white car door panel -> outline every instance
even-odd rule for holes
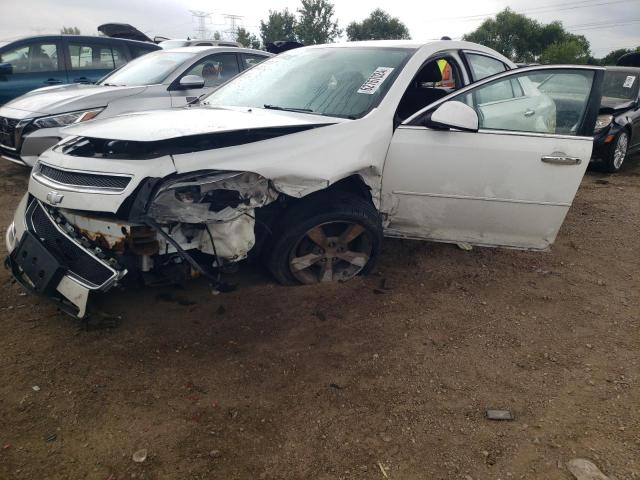
[[[476,132],[427,128],[419,115],[396,129],[388,152],[383,174],[383,210],[387,215],[387,235],[450,242],[466,242],[477,245],[535,249],[545,249],[553,242],[572,202],[588,164],[592,148],[592,138],[586,135],[590,121],[592,131],[599,100],[600,70],[568,67],[562,69],[563,74],[589,75],[594,84],[593,94],[588,91],[580,112],[558,112],[552,95],[541,95],[532,85],[524,96],[508,99],[494,98],[483,104],[477,102],[483,87],[502,80],[486,80],[470,86],[425,109],[427,115],[439,104],[448,101],[461,101],[473,107],[478,114],[480,130]],[[497,77],[507,80],[516,75],[532,75],[542,69],[547,74],[553,74],[553,69],[540,67],[508,72]]]

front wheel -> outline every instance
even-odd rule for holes
[[[267,266],[277,280],[286,285],[345,281],[371,270],[379,253],[382,241],[382,227],[379,214],[371,203],[356,196],[346,195],[332,197],[327,194],[316,198],[305,200],[285,213],[283,221],[275,234],[266,259]]]
[[[629,136],[626,131],[621,131],[616,137],[612,145],[606,164],[606,168],[609,173],[615,173],[620,170],[627,155]]]

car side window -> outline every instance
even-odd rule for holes
[[[214,87],[220,85],[239,73],[237,58],[235,53],[221,53],[209,56],[201,60],[188,70],[184,75],[197,75],[202,77],[205,81],[205,87]]]
[[[441,56],[443,57],[430,59],[427,63],[422,66],[408,87],[400,101],[396,114],[398,120],[403,121],[420,110],[450,93],[463,85],[460,68],[455,60],[448,56]]]
[[[265,60],[269,57],[263,55],[259,55],[243,53],[242,55],[243,69],[247,69],[252,67]]]
[[[553,134],[576,135],[583,119],[590,96],[594,75],[593,71],[586,70],[582,71],[554,69],[548,69],[542,76],[539,71],[531,73],[524,72],[507,78],[497,79],[454,97],[451,101],[459,101],[473,108],[478,115],[480,129],[498,130]]]
[[[69,51],[72,70],[113,70],[116,66],[110,45],[102,45],[83,43],[74,43],[69,43]],[[124,58],[124,53],[120,51],[118,55],[119,60]]]
[[[133,59],[148,53],[149,53],[156,50],[147,49],[149,48],[129,44],[128,46],[131,57]]]
[[[465,56],[469,64],[474,81],[477,81],[487,77],[507,70],[507,67],[504,63],[497,59],[492,58],[488,56],[470,53],[466,53]]]
[[[6,52],[0,55],[0,63],[8,63],[12,65],[13,73],[32,73],[54,71],[59,70],[59,60],[57,47],[55,43],[31,43],[31,44],[20,46]]]
[[[111,50],[115,67],[118,68],[128,62],[124,46],[117,44],[119,45],[112,45]]]

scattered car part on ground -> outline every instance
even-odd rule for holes
[[[600,112],[596,123],[592,161],[597,164],[602,164],[608,172],[614,173],[619,171],[628,155],[640,149],[640,68],[628,67],[606,67],[603,88],[603,94]]]
[[[113,70],[142,55],[160,49],[157,45],[151,43],[107,37],[72,35],[42,35],[16,40],[0,47],[0,106],[30,91],[44,87],[72,83],[86,84],[95,82]]]
[[[183,107],[210,92],[240,72],[271,56],[267,52],[231,47],[189,47],[169,50],[158,50],[125,65],[106,76],[94,85],[64,85],[35,90],[0,107],[0,157],[10,161],[32,166],[40,154],[64,138],[63,127],[96,118],[108,118],[122,113],[176,107]]]
[[[32,172],[28,194],[22,199],[6,237],[9,269],[25,287],[55,300],[72,315],[85,316],[88,296],[128,280],[180,282],[197,272],[215,280],[221,268],[249,257],[261,258],[281,284],[305,284],[347,280],[373,268],[384,235],[474,245],[544,250],[552,244],[575,195],[589,161],[604,69],[590,66],[551,66],[516,69],[508,59],[485,47],[467,42],[441,41],[424,44],[408,41],[374,41],[306,47],[282,53],[243,73],[205,98],[201,107],[130,114],[68,126],[68,137],[41,155]],[[443,86],[443,66],[454,81]],[[551,76],[542,92],[538,85]]]

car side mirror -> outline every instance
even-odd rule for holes
[[[457,101],[449,101],[442,104],[434,111],[429,115],[425,121],[425,126],[436,129],[453,129],[471,132],[477,132],[479,127],[479,120],[476,111],[464,103]]]
[[[198,89],[203,88],[205,84],[205,80],[201,76],[197,75],[186,75],[180,79],[179,84],[180,89],[185,89],[183,90],[192,89]]]
[[[11,63],[0,63],[0,75],[11,75],[13,72],[13,67]]]

